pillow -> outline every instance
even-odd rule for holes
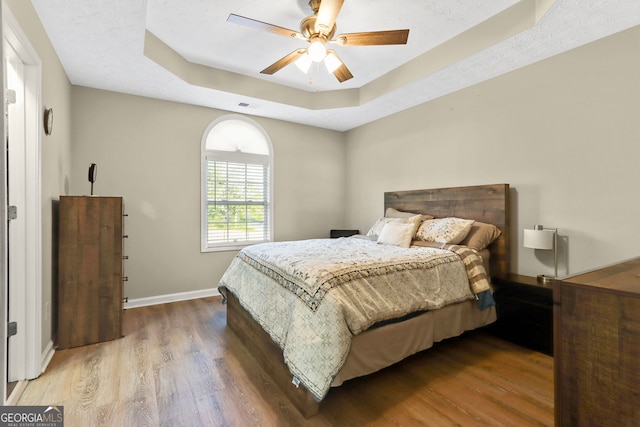
[[[452,217],[441,218],[424,221],[417,230],[416,239],[420,240],[450,244],[458,244],[465,238],[470,231],[475,220],[464,219]]]
[[[484,249],[501,235],[500,229],[494,225],[481,222],[475,221],[468,234],[460,243],[471,248],[479,251]]]
[[[387,208],[385,212],[385,217],[390,218],[404,218],[419,215],[421,216],[421,221],[422,221],[435,218],[433,216],[425,214],[418,214],[410,212],[400,211],[393,208]]]
[[[384,244],[398,246],[404,248],[409,248],[412,240],[415,233],[417,224],[411,223],[387,222],[383,227],[378,237],[377,242],[380,244]]]
[[[391,218],[383,217],[379,218],[369,230],[366,235],[369,236],[373,236],[377,237],[380,233],[385,224],[392,222],[403,223],[408,223],[413,224],[417,227],[421,220],[421,215],[414,215],[409,217],[401,218]]]

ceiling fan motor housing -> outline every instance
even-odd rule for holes
[[[300,26],[301,32],[307,39],[311,39],[313,36],[318,34],[316,31],[316,25],[317,15],[308,16],[301,21]],[[324,41],[331,40],[336,30],[336,25],[334,24],[331,30],[327,35],[323,35]]]

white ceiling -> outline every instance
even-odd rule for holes
[[[300,20],[311,13],[306,0],[233,1],[187,0],[31,0],[71,82],[78,85],[279,119],[342,131],[350,129],[640,24],[640,0],[346,0],[337,19],[337,33],[399,29],[410,28],[408,45],[334,47],[355,77],[341,84],[323,68],[313,68],[307,77],[292,64],[271,76],[259,74],[260,70],[297,48],[307,46],[304,42],[226,22],[228,15],[232,13],[298,31]]]

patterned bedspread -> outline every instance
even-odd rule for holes
[[[321,239],[261,244],[244,248],[234,259],[220,281],[219,289],[223,297],[228,290],[235,295],[243,306],[283,350],[284,359],[291,372],[312,394],[319,402],[325,395],[348,355],[352,336],[361,332],[380,321],[397,318],[416,311],[437,309],[449,304],[471,299],[478,293],[489,289],[482,264],[475,252],[459,247],[453,247],[449,250],[430,247],[401,248],[388,245],[380,245],[373,241],[353,237],[334,239]]]

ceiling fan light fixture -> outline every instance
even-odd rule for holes
[[[318,62],[322,61],[325,57],[327,53],[326,48],[322,42],[318,41],[313,41],[307,49],[307,53],[310,59],[314,62]]]
[[[327,69],[329,73],[333,73],[336,69],[342,65],[342,61],[331,51],[329,51],[326,56],[324,62]]]
[[[293,63],[302,71],[302,72],[306,74],[309,71],[312,61],[311,59],[307,53],[306,53],[302,55]]]
[[[230,14],[227,21],[251,28],[265,31],[279,35],[303,40],[309,43],[307,48],[299,48],[281,58],[260,72],[262,74],[272,75],[293,62],[302,71],[307,75],[313,62],[324,62],[328,71],[341,83],[354,77],[335,51],[326,48],[325,43],[336,43],[343,46],[373,46],[407,44],[409,29],[359,32],[338,35],[336,40],[332,39],[337,29],[336,20],[345,0],[306,0],[314,13],[302,19],[300,23],[300,32],[238,15]]]

